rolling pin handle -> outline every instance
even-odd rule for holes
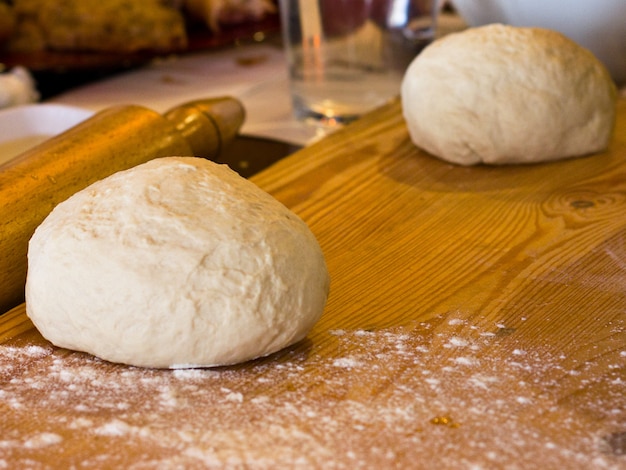
[[[212,159],[218,157],[224,147],[236,137],[245,119],[245,111],[242,105],[237,99],[230,97],[222,97],[218,98],[198,100],[185,103],[166,112],[163,116],[173,123],[178,132],[187,140],[195,156]]]

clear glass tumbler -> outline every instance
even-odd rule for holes
[[[415,56],[434,39],[438,12],[438,0],[280,0],[280,4],[283,38],[287,59],[294,112],[297,118],[326,126],[346,123],[383,104],[399,93],[401,80],[408,65]]]

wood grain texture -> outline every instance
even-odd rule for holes
[[[304,342],[268,358],[230,368],[181,372],[142,370],[107,363],[49,346],[28,323],[22,305],[0,320],[0,409],[4,417],[0,427],[0,463],[49,462],[53,455],[60,468],[88,463],[95,468],[119,465],[144,468],[396,468],[626,468],[626,162],[626,101],[620,100],[614,138],[608,152],[588,157],[538,165],[464,168],[444,163],[420,151],[409,141],[397,101],[251,178],[301,216],[317,236],[327,257],[332,291],[323,317]]]

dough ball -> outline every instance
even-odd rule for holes
[[[433,43],[414,59],[406,71],[401,88],[403,111],[412,141],[428,152],[450,162],[465,165],[481,163],[498,164],[540,162],[590,154],[606,149],[614,128],[617,92],[607,70],[592,54],[558,32],[537,28],[522,28],[500,25],[488,25],[443,37]]]
[[[57,206],[35,232],[29,243],[26,312],[44,337],[57,346],[87,352],[109,361],[145,367],[176,368],[228,365],[270,354],[303,339],[322,314],[329,288],[329,278],[322,251],[306,224],[271,196],[226,167],[195,157],[173,157],[157,159],[98,181]]]

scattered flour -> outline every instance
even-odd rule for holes
[[[23,443],[24,447],[28,449],[38,449],[60,443],[63,439],[59,434],[45,432],[43,433],[36,434],[26,439]]]
[[[360,365],[359,361],[353,358],[349,357],[342,357],[344,358],[339,358],[334,360],[332,364],[336,367],[343,368],[348,368],[348,369],[356,367]]]
[[[115,419],[111,421],[104,424],[93,429],[93,433],[97,435],[104,436],[124,436],[130,433],[131,427],[126,423],[119,420]]]
[[[52,469],[50,461],[63,468],[200,469],[204,468],[255,469],[505,468],[510,469],[541,468],[596,469],[625,469],[626,457],[618,451],[626,437],[626,380],[622,344],[615,347],[616,362],[597,370],[605,356],[578,365],[562,354],[530,348],[499,323],[495,332],[487,332],[460,319],[442,320],[383,330],[333,330],[318,335],[316,343],[303,344],[268,358],[231,368],[154,370],[115,365],[78,353],[34,345],[0,345],[0,468]],[[471,336],[460,335],[458,327],[472,332]],[[568,396],[558,395],[565,388]]]
[[[466,339],[458,337],[451,337],[448,342],[443,346],[446,347],[466,347],[470,344],[469,343]]]

